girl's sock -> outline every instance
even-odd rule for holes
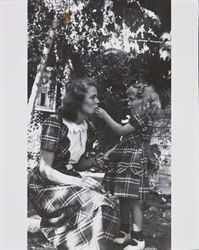
[[[121,231],[124,231],[125,233],[129,233],[129,224],[127,224],[121,223]]]
[[[132,234],[132,239],[135,239],[139,241],[143,241],[144,240],[143,233],[142,231],[138,231],[138,232],[133,231]]]

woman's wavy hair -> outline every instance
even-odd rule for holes
[[[133,92],[136,93],[136,100],[133,102],[135,103],[133,113],[145,112],[150,115],[153,119],[157,118],[160,115],[161,111],[161,103],[159,97],[159,96],[154,89],[153,86],[150,85],[146,82],[139,82],[137,83],[132,85],[127,89],[126,93],[129,94]]]
[[[93,78],[85,77],[86,78],[77,79],[73,80],[70,84],[66,86],[64,96],[63,95],[62,103],[60,107],[58,107],[57,112],[59,114],[64,118],[70,121],[75,121],[77,118],[77,114],[80,109],[85,98],[85,96],[88,91],[89,87],[94,86],[92,87],[97,87],[97,83],[96,82]]]

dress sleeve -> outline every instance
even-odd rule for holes
[[[42,128],[41,137],[41,149],[44,149],[53,152],[57,151],[56,150],[59,138],[60,126],[60,124],[58,120],[55,116],[52,116],[48,118],[44,121]]]
[[[138,129],[143,132],[146,132],[148,128],[147,123],[148,119],[146,114],[144,113],[137,113],[134,115],[132,115],[129,121],[130,124],[136,129]]]

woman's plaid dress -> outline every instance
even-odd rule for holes
[[[56,247],[60,247],[60,249],[81,250],[115,249],[112,245],[112,240],[117,233],[119,228],[119,216],[118,205],[115,200],[111,200],[108,196],[94,190],[85,189],[75,185],[63,185],[53,184],[40,176],[38,167],[37,167],[29,172],[28,185],[29,196],[36,211],[42,217],[41,230],[48,240]],[[63,173],[82,178],[76,171],[67,171],[65,166],[66,166],[70,158],[70,154],[69,150],[70,145],[70,141],[67,135],[68,133],[68,128],[63,122],[60,116],[54,115],[46,120],[43,125],[41,137],[41,148],[55,153],[53,168]]]
[[[129,123],[135,128],[135,131],[123,137],[121,141],[117,144],[116,148],[110,155],[110,161],[107,163],[105,176],[103,182],[105,190],[119,197],[141,199],[145,199],[150,190],[149,181],[146,174],[148,159],[143,150],[144,145],[150,143],[153,127],[153,122],[151,118],[148,114],[144,113],[138,113],[130,117]]]

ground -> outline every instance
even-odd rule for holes
[[[169,196],[163,196],[156,193],[152,192],[148,200],[144,206],[144,233],[146,241],[146,246],[145,250],[170,250],[171,242],[171,202]],[[57,250],[50,245],[47,241],[43,235],[39,232],[32,233],[28,232],[28,250]],[[30,203],[29,205],[28,214],[29,218],[30,217],[36,214]]]

